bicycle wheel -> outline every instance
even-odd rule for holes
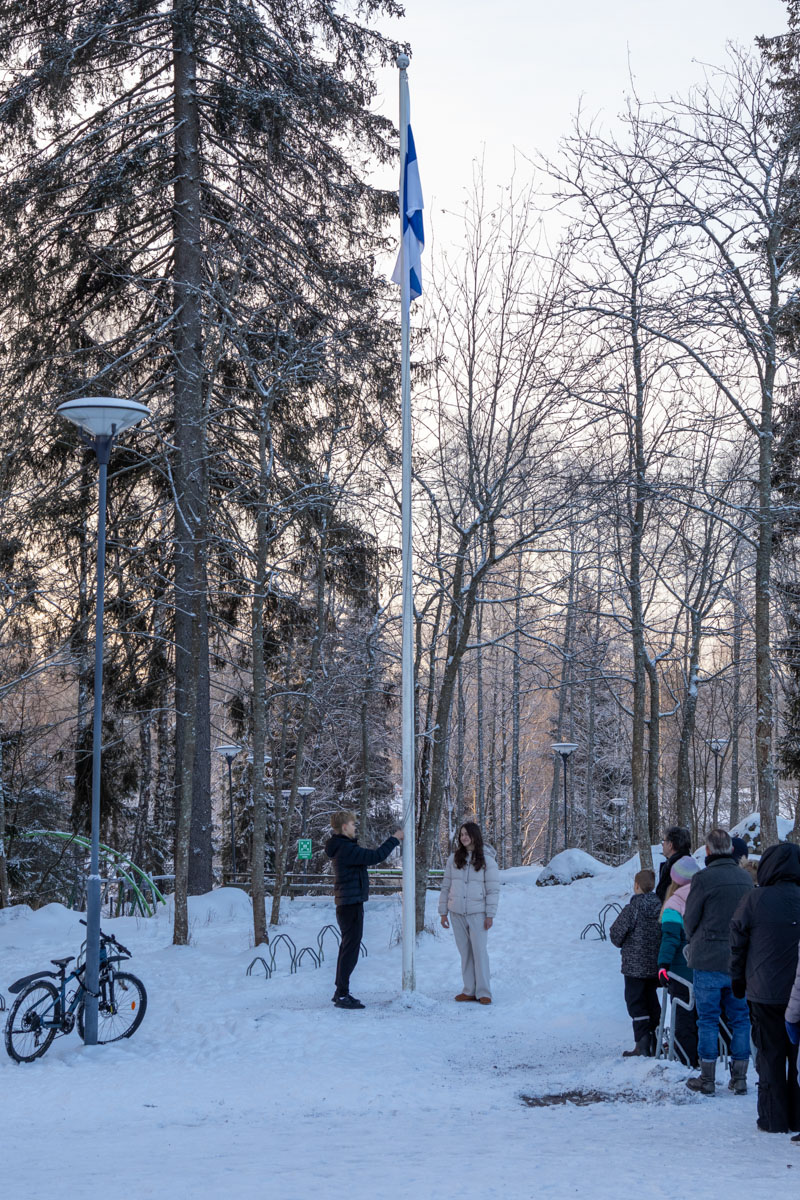
[[[30,1062],[44,1054],[54,1039],[57,1031],[56,1017],[59,995],[57,988],[49,981],[41,980],[32,984],[18,996],[9,1013],[5,1028],[5,1043],[8,1054],[18,1062]]]
[[[145,987],[139,979],[129,973],[115,972],[101,983],[101,994],[98,1004],[98,1044],[104,1044],[132,1036],[142,1022],[146,1010],[147,998]],[[80,1004],[78,1011],[78,1029],[80,1036],[84,1037],[84,1003]]]

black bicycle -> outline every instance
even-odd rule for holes
[[[86,993],[85,978],[85,961],[81,958],[69,974],[66,969],[75,957],[51,960],[58,972],[42,971],[23,977],[10,986],[8,992],[19,995],[10,1010],[5,1027],[5,1043],[8,1054],[18,1062],[29,1062],[43,1055],[57,1036],[70,1033],[77,1023],[79,1035],[83,1037]],[[101,932],[98,1013],[98,1043],[104,1044],[132,1036],[143,1020],[148,1003],[144,984],[132,974],[118,970],[115,965],[131,957],[131,952],[114,938]]]

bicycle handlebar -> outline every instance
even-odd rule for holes
[[[102,942],[110,943],[117,947],[122,952],[132,958],[132,952],[117,940],[114,935],[107,935],[100,929],[100,937]],[[80,923],[86,927],[88,922],[80,918]]]

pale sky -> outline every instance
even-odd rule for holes
[[[473,161],[485,153],[487,178],[501,183],[509,176],[515,146],[525,154],[537,150],[553,155],[560,135],[568,132],[579,102],[587,114],[602,114],[604,124],[611,124],[630,90],[629,67],[642,100],[682,93],[702,78],[702,63],[721,63],[729,40],[750,47],[758,34],[773,34],[786,28],[786,10],[781,0],[676,0],[664,7],[647,0],[572,0],[568,3],[516,0],[405,0],[406,18],[382,27],[411,43],[413,56],[409,72],[412,119],[428,219],[433,215],[438,240],[448,237],[448,222],[441,217],[441,209],[457,210],[472,177]],[[382,73],[380,108],[397,123],[397,72]],[[395,178],[380,181],[395,187]]]

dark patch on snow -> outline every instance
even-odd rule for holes
[[[546,1094],[539,1096],[533,1096],[521,1094],[521,1099],[526,1106],[534,1108],[573,1104],[577,1106],[585,1106],[598,1103],[633,1102],[642,1100],[641,1094],[631,1090],[614,1093],[605,1092],[590,1089],[586,1090],[575,1089],[561,1093]]]

